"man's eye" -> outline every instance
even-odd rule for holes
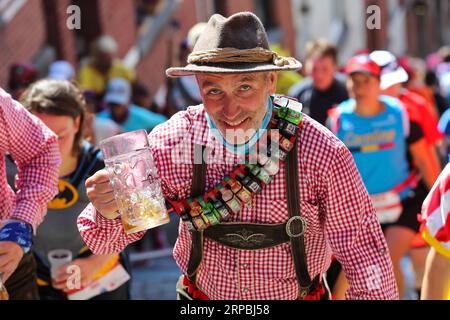
[[[252,89],[252,87],[248,85],[243,85],[239,88],[243,91],[248,91]]]
[[[218,89],[210,89],[212,90],[208,91],[208,94],[213,95],[218,95],[222,93],[222,91]]]

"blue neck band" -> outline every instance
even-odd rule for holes
[[[227,141],[222,134],[208,114],[209,113],[205,113],[206,120],[211,131],[217,140],[221,141],[226,148],[233,153],[238,153],[244,155],[248,153],[249,151],[255,144],[266,130],[271,118],[272,114],[273,107],[271,98],[269,96],[268,100],[266,113],[261,125],[261,126],[251,138],[246,142],[242,144],[232,144]]]

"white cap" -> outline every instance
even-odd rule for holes
[[[187,44],[190,49],[193,49],[198,39],[203,32],[205,28],[207,25],[208,24],[204,22],[200,22],[196,24],[189,30],[189,31],[187,35]]]
[[[59,60],[52,63],[49,67],[49,69],[48,78],[56,80],[71,80],[73,79],[75,75],[75,71],[71,64],[68,62],[63,60]]]
[[[104,35],[97,39],[93,45],[93,49],[94,53],[106,53],[113,54],[117,53],[118,49],[118,47],[117,43],[114,38],[108,35]]]
[[[371,60],[372,60],[380,66],[381,70],[381,79],[380,88],[383,90],[388,88],[396,84],[403,83],[408,81],[408,75],[404,68],[399,65],[397,60],[395,56],[391,53],[387,51],[381,50],[373,51],[370,55]]]
[[[104,100],[107,103],[111,103],[123,105],[128,105],[130,101],[131,97],[131,86],[128,80],[121,78],[115,78],[108,81],[107,88]]]

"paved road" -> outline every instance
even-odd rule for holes
[[[175,286],[180,274],[178,267],[172,257],[166,257],[164,258],[160,258],[149,261],[148,266],[133,267],[131,290],[131,296],[133,300],[176,300]],[[407,288],[406,299],[416,299],[415,293],[413,289],[414,275],[409,259],[405,258],[402,262],[402,267],[405,273]]]
[[[175,286],[181,273],[172,256],[165,256],[165,257],[147,260],[147,265],[138,264],[141,266],[133,265],[132,271],[131,294],[132,299],[143,300],[176,300]],[[166,244],[170,247],[174,246],[178,232],[179,218],[175,215],[171,215],[171,223],[157,228],[161,233],[165,239]],[[153,242],[152,237],[147,234],[141,243],[141,249],[148,252],[152,248]],[[130,253],[137,253],[136,247],[133,244],[129,250]]]
[[[134,266],[132,272],[131,294],[132,299],[143,300],[176,300],[175,286],[180,275],[180,271],[172,256],[165,257],[147,260],[147,265]],[[405,257],[402,261],[401,265],[405,275],[407,290],[405,299],[415,299],[416,295],[413,289],[414,277],[414,272],[409,258]],[[171,222],[159,228],[165,236],[169,247],[173,247],[176,239],[179,220],[176,216],[171,216]],[[147,234],[142,246],[145,251],[151,250],[152,240]],[[130,252],[137,252],[132,247]]]
[[[131,296],[133,300],[176,300],[175,286],[180,274],[179,269],[172,257],[167,257],[165,258],[160,258],[152,260],[147,267],[133,267],[131,289]]]

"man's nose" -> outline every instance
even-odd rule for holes
[[[236,118],[240,112],[240,108],[238,104],[234,103],[233,102],[233,101],[228,100],[225,104],[222,112],[223,116],[228,120],[235,120]]]

